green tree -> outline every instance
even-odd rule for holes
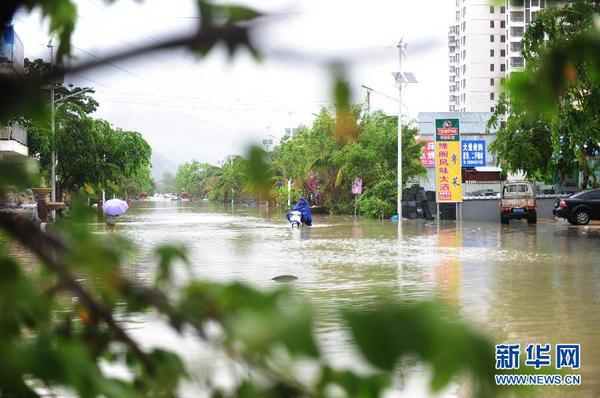
[[[353,201],[350,188],[354,178],[362,178],[365,191],[359,202],[359,208],[367,215],[373,217],[384,217],[394,214],[396,208],[397,164],[397,117],[377,112],[371,115],[360,115],[360,109],[356,108],[353,113],[357,126],[357,136],[344,140],[339,140],[335,132],[336,118],[327,111],[323,109],[311,128],[301,127],[293,137],[285,140],[275,148],[273,156],[274,167],[283,179],[290,178],[307,193],[304,184],[311,174],[317,175],[322,186],[321,190],[323,203],[334,213],[352,213]],[[413,126],[406,125],[403,129],[403,183],[426,172],[419,160],[423,146],[416,141],[418,130]]]
[[[171,192],[175,192],[177,189],[175,183],[175,175],[169,172],[164,172],[162,176],[157,182],[157,191],[163,193]]]
[[[156,190],[156,184],[151,175],[150,166],[146,166],[138,169],[135,173],[128,177],[122,176],[120,180],[115,185],[116,195],[123,197],[127,200],[132,197],[135,197],[144,192],[148,195],[153,195]]]
[[[211,188],[213,181],[212,177],[215,175],[220,173],[220,169],[216,166],[194,160],[194,161],[182,164],[177,171],[174,182],[176,190],[185,190],[193,197],[203,199],[207,197]]]
[[[537,14],[525,33],[522,52],[526,63],[524,72],[514,73],[509,82],[510,97],[499,104],[491,123],[500,127],[496,141],[491,148],[498,156],[504,168],[511,171],[523,171],[531,178],[549,181],[555,174],[562,180],[575,172],[583,171],[583,188],[588,185],[599,186],[593,168],[593,160],[600,152],[600,118],[596,111],[600,105],[600,91],[597,55],[591,59],[585,49],[591,47],[588,41],[599,35],[593,24],[600,10],[598,3],[578,0],[561,7],[549,8]],[[507,115],[506,125],[499,124],[503,115]]]

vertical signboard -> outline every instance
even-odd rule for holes
[[[435,156],[436,168],[436,196],[437,202],[453,203],[462,202],[461,149],[459,123],[459,119],[436,119],[436,152]]]
[[[424,167],[431,168],[435,167],[435,140],[418,140],[426,145],[423,146],[421,157],[420,159],[421,163]]]

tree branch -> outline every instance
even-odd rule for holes
[[[115,332],[117,339],[127,345],[140,360],[149,372],[153,372],[155,368],[153,361],[139,346],[117,323],[109,310],[101,303],[94,299],[90,293],[82,286],[65,266],[58,261],[52,253],[52,249],[68,250],[67,245],[58,238],[43,232],[32,222],[20,220],[12,214],[5,212],[0,212],[0,227],[28,248],[58,276],[64,287],[78,296],[81,302],[100,318]]]

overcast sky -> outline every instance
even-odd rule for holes
[[[230,60],[220,48],[201,60],[181,49],[146,55],[133,60],[67,77],[67,82],[94,87],[100,107],[96,115],[119,127],[141,132],[155,151],[177,163],[195,159],[215,163],[229,154],[243,153],[245,146],[269,135],[281,138],[285,127],[310,124],[321,107],[331,103],[330,81],[327,68],[316,61],[336,56],[353,59],[349,77],[357,103],[364,97],[363,84],[394,98],[398,96],[391,72],[398,70],[398,54],[395,46],[402,35],[408,44],[407,57],[403,62],[403,70],[414,72],[419,82],[404,91],[405,110],[413,119],[420,111],[446,111],[448,99],[448,73],[447,32],[453,16],[452,1],[428,0],[298,0],[294,1],[255,0],[242,2],[274,16],[253,36],[259,48],[291,51],[305,54],[304,61],[286,59],[280,56],[267,58],[258,64],[247,54],[241,53]],[[97,0],[79,0],[78,5],[78,21],[73,40],[75,57],[82,60],[173,34],[193,30],[197,21],[197,12],[194,0],[146,0],[142,2],[119,0],[112,4]],[[27,58],[48,58],[48,27],[38,13],[18,12],[14,21],[17,32],[23,41]],[[371,98],[372,108],[397,114],[397,103],[383,95],[373,94]]]

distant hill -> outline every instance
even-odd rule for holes
[[[167,172],[174,174],[176,174],[178,167],[178,165],[173,162],[169,159],[154,151],[151,158],[152,172],[152,177],[156,180],[161,179],[164,173]]]

